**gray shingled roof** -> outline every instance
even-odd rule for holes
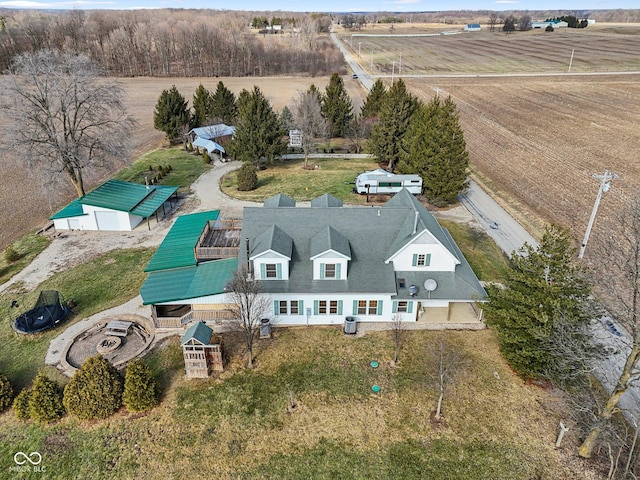
[[[269,208],[286,207],[295,207],[296,201],[292,198],[286,195],[282,194],[278,194],[269,198],[264,201],[264,206]]]
[[[259,255],[270,250],[278,253],[290,259],[291,259],[292,247],[292,238],[275,225],[272,225],[261,234],[257,236],[253,242],[250,241],[251,252],[249,257],[254,258]]]
[[[331,207],[289,208],[244,207],[242,238],[250,238],[251,257],[264,247],[265,233],[276,227],[290,238],[292,243],[289,280],[271,280],[262,282],[264,293],[341,293],[398,294],[398,298],[404,298],[402,289],[397,292],[396,277],[392,263],[384,263],[388,258],[411,239],[416,210],[422,225],[426,226],[461,262],[454,273],[432,272],[397,272],[397,277],[404,277],[408,285],[413,284],[421,287],[427,278],[434,278],[440,285],[432,297],[464,300],[483,299],[486,295],[473,272],[446,230],[441,227],[433,216],[410,194],[403,190],[381,208],[361,207],[346,207],[337,212]],[[313,280],[312,251],[319,251],[313,243],[319,232],[327,236],[331,230],[345,238],[349,247],[351,260],[348,267],[347,280]],[[248,255],[242,248],[239,254],[239,265],[246,264]],[[427,298],[424,288],[420,288],[416,298]]]
[[[339,199],[332,195],[328,194],[323,194],[323,195],[314,199],[310,203],[311,207],[316,208],[343,207],[343,202]]]
[[[311,238],[310,255],[312,259],[317,256],[330,250],[332,250],[350,259],[351,255],[351,251],[349,245],[349,240],[343,235],[332,227],[328,225]]]

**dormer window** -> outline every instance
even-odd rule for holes
[[[275,263],[271,264],[265,264],[265,270],[266,278],[277,278],[277,267]]]
[[[325,264],[324,267],[325,268],[324,275],[325,278],[336,278],[336,264]]]

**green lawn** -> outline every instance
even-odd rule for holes
[[[117,173],[114,178],[120,180],[143,184],[145,183],[145,176],[150,182],[159,172],[159,167],[164,167],[171,166],[173,170],[158,182],[163,185],[181,186],[180,190],[188,190],[191,184],[202,174],[213,167],[205,163],[201,156],[193,155],[187,152],[181,147],[174,147],[155,150],[144,155],[137,160],[131,165]]]
[[[48,237],[33,233],[25,235],[11,245],[20,256],[19,260],[12,263],[6,263],[4,252],[0,252],[0,284],[7,282],[14,275],[19,272],[24,268],[41,252],[48,246],[50,241]]]
[[[462,352],[471,360],[456,375],[448,388],[443,406],[444,421],[434,425],[429,419],[437,398],[437,388],[430,374],[435,366],[429,352],[440,333],[416,330],[407,337],[398,366],[390,366],[393,344],[387,331],[356,338],[345,337],[338,328],[277,329],[273,339],[258,341],[256,369],[246,371],[237,360],[215,379],[186,381],[183,374],[183,360],[177,336],[144,358],[163,384],[164,395],[160,406],[146,414],[132,415],[122,411],[103,421],[84,423],[66,417],[52,426],[22,425],[10,412],[0,416],[0,472],[10,469],[15,451],[40,451],[48,478],[155,479],[161,471],[164,478],[199,478],[358,479],[465,479],[580,478],[563,463],[563,451],[552,448],[558,420],[544,405],[553,401],[549,394],[517,379],[499,356],[493,332],[446,332],[451,347]],[[242,348],[233,337],[226,337],[227,348],[236,353]],[[287,412],[291,391],[298,406],[293,414]],[[379,395],[370,390],[373,383],[383,386]],[[368,363],[376,359],[380,366],[374,370]]]
[[[19,389],[29,384],[39,368],[44,367],[44,359],[50,341],[60,334],[60,328],[65,328],[79,320],[104,310],[124,303],[137,295],[145,277],[143,269],[153,253],[153,249],[127,249],[110,252],[93,260],[57,274],[43,282],[36,290],[24,295],[5,293],[0,296],[0,310],[3,319],[0,325],[0,370]],[[9,317],[10,305],[13,300],[18,300],[20,307],[15,310],[21,312],[32,306],[42,289],[52,289],[60,291],[66,299],[73,299],[77,304],[71,316],[59,328],[33,335],[18,335],[11,329]]]
[[[318,159],[309,159],[309,165],[319,167],[312,170],[303,169],[304,160],[294,160],[276,161],[263,170],[258,172],[258,188],[252,191],[244,192],[238,191],[235,172],[231,172],[223,178],[221,185],[222,191],[232,197],[245,200],[262,201],[281,192],[299,201],[307,201],[327,193],[341,199],[346,203],[365,203],[367,197],[352,193],[356,176],[360,173],[378,168],[377,163],[371,159],[338,159],[334,158]]]
[[[449,221],[439,220],[439,223],[449,231],[477,276],[480,281],[501,282],[504,280],[504,274],[505,270],[508,266],[508,260],[504,253],[486,233],[468,226]]]

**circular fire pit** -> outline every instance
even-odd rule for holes
[[[96,350],[98,354],[104,355],[113,352],[121,346],[122,340],[120,337],[114,336],[105,336],[99,340],[96,346]]]

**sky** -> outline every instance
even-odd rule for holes
[[[305,12],[309,11],[324,12],[408,12],[458,10],[580,10],[621,9],[636,9],[640,6],[638,0],[452,0],[446,3],[432,0],[267,0],[237,0],[232,2],[219,0],[0,0],[0,7],[35,9],[80,9],[84,10],[101,9],[191,8],[202,9],[269,11],[288,11]]]

